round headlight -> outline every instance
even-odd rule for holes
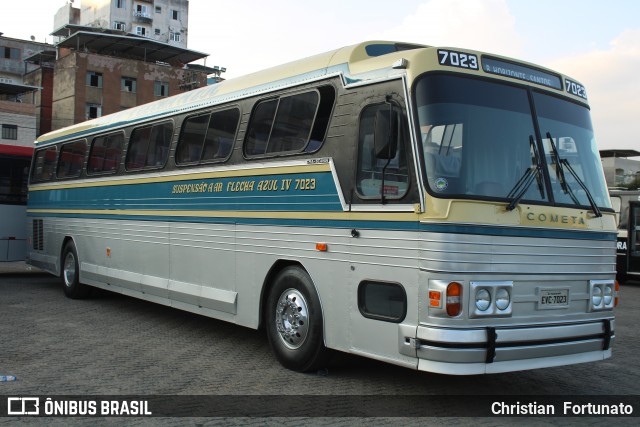
[[[510,303],[510,295],[507,289],[502,288],[497,291],[496,296],[496,300],[495,302],[496,306],[499,310],[503,310],[507,309]]]
[[[489,308],[491,301],[491,297],[489,292],[485,289],[479,289],[476,293],[475,302],[476,306],[479,311],[485,311]]]
[[[611,304],[613,297],[613,290],[612,285],[605,285],[604,290],[604,303],[607,307]]]
[[[601,305],[603,297],[603,292],[601,287],[597,286],[596,285],[593,289],[592,298],[592,303],[593,307],[598,307]]]

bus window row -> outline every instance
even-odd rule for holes
[[[67,179],[80,177],[85,166],[86,156],[86,175],[116,174],[124,154],[126,172],[163,168],[167,164],[174,132],[174,120],[166,120],[158,123],[141,125],[132,129],[125,154],[125,135],[123,130],[95,137],[89,145],[84,138],[36,150],[31,177],[32,182],[43,182],[55,179]],[[243,150],[244,158],[260,158],[301,153],[315,152],[319,149],[325,137],[336,96],[333,86],[323,86],[303,93],[281,95],[257,102],[248,125]],[[190,115],[183,120],[175,152],[175,165],[182,166],[222,162],[230,158],[240,123],[240,109],[234,108]]]

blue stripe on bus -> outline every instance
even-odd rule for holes
[[[311,219],[297,218],[256,218],[234,217],[208,217],[181,215],[177,216],[163,214],[158,215],[97,214],[67,213],[29,213],[28,217],[54,217],[100,219],[140,221],[150,221],[231,224],[316,227],[325,228],[364,229],[395,231],[417,231],[447,234],[479,235],[488,236],[586,240],[615,242],[617,237],[616,233],[607,232],[516,227],[502,226],[422,223],[418,221],[354,220]]]
[[[261,176],[212,178],[196,180],[175,181],[89,187],[52,189],[29,192],[29,209],[93,210],[95,209],[174,210],[277,211],[308,212],[313,211],[339,211],[343,210],[335,183],[330,172],[314,172],[301,174],[284,174]]]

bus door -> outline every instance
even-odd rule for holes
[[[381,359],[392,360],[409,365],[416,362],[414,358],[398,354],[399,325],[405,322],[415,324],[417,316],[418,242],[415,229],[411,229],[412,223],[394,220],[408,212],[413,213],[413,205],[418,199],[406,121],[399,100],[385,103],[383,98],[374,100],[363,108],[358,125],[358,146],[356,158],[356,169],[352,194],[354,216],[351,245],[350,299],[350,351],[375,354]]]
[[[627,274],[635,276],[636,279],[640,279],[640,202],[630,202],[629,209],[628,247],[628,267]]]

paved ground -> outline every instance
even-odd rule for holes
[[[514,420],[488,418],[458,418],[465,415],[465,402],[447,402],[437,395],[539,395],[541,400],[546,395],[640,395],[640,284],[623,285],[618,311],[614,357],[606,361],[566,367],[484,376],[454,377],[418,372],[357,357],[345,356],[335,365],[315,374],[298,374],[282,368],[271,354],[264,332],[252,330],[105,291],[97,291],[90,299],[78,301],[64,298],[58,279],[16,263],[0,265],[0,375],[15,375],[18,381],[0,382],[0,396],[119,395],[235,395],[234,404],[258,404],[289,398],[303,405],[335,405],[338,411],[357,411],[362,401],[348,396],[382,396],[415,395],[424,397],[436,415],[448,414],[455,418],[416,419],[412,418],[228,418],[158,418],[127,418],[126,425],[226,425],[233,424],[266,425],[419,425],[425,424],[508,425]],[[95,425],[97,420],[89,418],[16,419],[0,416],[0,425],[22,423],[56,425]],[[534,425],[601,425],[602,418],[520,419],[516,422]],[[304,396],[344,395],[344,401],[308,399]],[[101,419],[99,424],[123,425],[123,419]],[[638,421],[626,418],[612,420],[617,425]],[[316,406],[295,413],[318,414]],[[231,404],[231,399],[216,404]]]

